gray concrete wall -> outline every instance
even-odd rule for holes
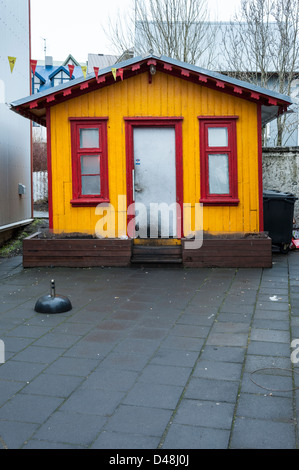
[[[271,148],[263,148],[263,184],[264,190],[276,190],[294,194],[299,198],[299,147],[275,147]],[[294,213],[297,224],[299,225],[299,200],[295,202]]]

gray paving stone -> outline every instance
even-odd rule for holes
[[[258,419],[253,419],[241,417],[237,417],[235,421],[230,447],[233,449],[295,449],[294,429],[294,425],[290,423],[273,421]]]
[[[172,415],[172,410],[126,405],[120,405],[112,417],[111,417],[104,428],[108,431],[115,431],[121,433],[129,433],[141,435],[161,437]]]
[[[42,347],[36,346],[32,344],[14,356],[14,360],[35,363],[35,362],[43,364],[49,364],[56,360],[65,350],[60,348]]]
[[[35,434],[33,438],[59,443],[86,446],[90,446],[98,435],[105,423],[105,418],[101,417],[97,415],[85,414],[78,412],[73,413],[69,412],[57,411],[47,420]]]
[[[260,318],[261,319],[257,318],[253,321],[252,327],[253,325],[253,328],[262,329],[267,329],[271,328],[272,329],[283,330],[288,331],[290,327],[289,322],[286,318],[286,320],[273,320],[273,318],[270,322],[269,320]]]
[[[200,400],[184,399],[181,404],[173,420],[173,423],[189,425],[193,426],[217,428],[229,430],[231,428],[234,412],[234,404],[222,402],[216,402]]]
[[[137,449],[156,449],[159,444],[159,438],[151,436],[145,436],[133,434],[113,432],[107,431],[103,431],[91,446],[90,449]]]
[[[212,332],[209,336],[207,341],[206,344],[208,345],[229,346],[237,346],[244,347],[247,345],[248,335],[244,333],[242,334],[216,333]]]
[[[174,349],[186,351],[194,351],[198,353],[201,351],[203,344],[204,346],[205,339],[203,338],[195,338],[180,336],[169,335],[169,336],[164,339],[163,344],[163,348],[168,349]]]
[[[178,403],[180,397],[183,391],[183,387],[176,386],[172,385],[141,383],[136,383],[124,399],[122,403],[129,405],[133,405],[137,406],[170,409],[174,410]]]
[[[1,378],[0,383],[0,407],[14,395],[21,390],[26,386],[26,382],[18,381],[6,380],[2,380]],[[0,434],[1,436],[1,431]]]
[[[106,366],[100,365],[96,370],[89,375],[82,385],[82,389],[101,389],[115,391],[128,391],[133,385],[138,377],[138,373],[134,371],[130,370],[126,370],[121,367],[116,367],[118,366],[107,368]]]
[[[111,415],[115,410],[124,397],[124,392],[96,389],[87,389],[83,387],[79,387],[62,405],[60,409],[62,411],[103,416]]]
[[[45,440],[30,439],[30,441],[25,443],[22,447],[22,449],[37,450],[71,450],[86,449],[86,446],[82,446],[77,444],[67,444],[56,442],[52,442]]]
[[[90,374],[93,369],[98,365],[98,361],[93,359],[88,358],[84,358],[60,357],[54,362],[49,366],[48,366],[46,370],[48,374],[67,375],[86,377]]]
[[[230,432],[227,430],[196,426],[173,424],[170,427],[162,447],[162,449],[178,449],[178,443],[180,448],[181,449],[227,449],[228,447]]]
[[[290,357],[290,346],[287,342],[283,343],[278,343],[273,341],[256,341],[251,339],[247,350],[248,354],[259,355],[266,355],[278,357]]]
[[[0,444],[0,449],[21,449],[24,443],[31,437],[38,427],[39,425],[32,423],[5,421],[0,420],[0,435],[1,439]]]
[[[290,369],[292,365],[290,359],[286,357],[273,357],[265,355],[266,356],[260,355],[247,355],[246,360],[245,367],[245,371],[253,371],[257,369],[265,368],[269,368],[268,374],[280,375],[284,375],[284,369]]]
[[[152,360],[152,364],[158,364],[187,367],[193,367],[198,357],[198,355],[196,352],[192,351],[177,349],[168,349],[161,347],[154,356]]]
[[[65,398],[69,396],[82,382],[82,377],[77,377],[66,375],[57,375],[42,373],[37,377],[30,382],[22,389],[22,393],[28,394],[39,395],[43,395],[59,397]]]
[[[271,329],[252,328],[251,333],[251,339],[254,341],[264,341],[280,343],[285,343],[290,344],[290,336],[289,331],[280,331],[272,329]]]
[[[61,398],[22,394],[18,394],[14,396],[0,408],[0,420],[15,421],[15,422],[36,423],[42,424],[55,409],[60,406],[63,400]]]
[[[292,423],[293,419],[292,399],[267,395],[256,395],[241,393],[237,409],[237,416],[242,417],[240,416],[259,419],[267,419],[273,421],[280,421]]]
[[[144,369],[138,380],[141,382],[157,384],[184,386],[186,383],[192,371],[192,368],[173,366],[165,366],[154,364],[148,364]]]
[[[177,324],[171,329],[169,334],[171,335],[187,337],[204,338],[206,337],[209,331],[209,327],[204,326],[192,325]]]
[[[196,377],[209,378],[227,380],[239,380],[241,377],[242,368],[242,364],[237,363],[223,362],[218,362],[206,360],[200,360],[196,366],[194,372],[193,376]]]
[[[185,398],[203,400],[208,400],[218,402],[222,401],[223,402],[235,403],[237,396],[239,385],[239,381],[232,381],[213,379],[205,379],[201,377],[192,377],[186,389],[184,396]]]
[[[26,382],[31,380],[35,377],[40,374],[43,369],[45,368],[45,364],[32,363],[20,361],[14,361],[13,359],[0,365],[0,379],[11,380],[15,380],[21,382]]]
[[[292,398],[293,394],[293,388],[292,377],[273,375],[267,373],[262,371],[257,373],[256,374],[254,370],[249,372],[244,372],[242,380],[241,388],[240,393],[249,393],[263,395],[268,395],[270,394],[275,397],[278,396],[285,398]]]
[[[203,350],[201,354],[201,360],[211,360],[223,362],[243,363],[245,355],[246,348],[240,347],[220,346],[216,346],[206,345]]]

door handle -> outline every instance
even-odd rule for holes
[[[133,201],[135,201],[135,171],[133,168],[132,173],[132,191]]]

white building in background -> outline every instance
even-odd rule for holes
[[[12,230],[22,225],[29,223],[32,219],[31,165],[31,122],[11,111],[8,104],[17,99],[30,94],[30,0],[1,0],[0,5],[0,241],[8,237]],[[17,58],[12,73],[11,71],[8,56]]]

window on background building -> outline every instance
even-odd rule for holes
[[[70,118],[71,122],[72,156],[73,196],[71,203],[74,205],[96,205],[101,202],[109,202],[108,179],[107,131],[107,119],[82,119]]]
[[[236,127],[237,116],[232,116],[216,117],[199,116],[200,130],[200,163],[201,185],[201,197],[200,202],[208,204],[221,205],[237,205],[239,201],[238,198],[237,156]]]
[[[59,71],[52,79],[52,85],[55,86],[56,86],[69,81],[70,79],[69,75],[65,72],[63,71]]]
[[[34,94],[39,92],[41,84],[41,81],[35,74],[33,78],[32,93]]]

